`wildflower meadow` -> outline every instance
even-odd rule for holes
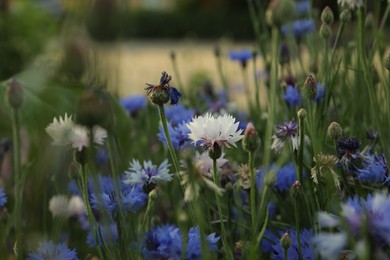
[[[0,122],[0,259],[58,260],[95,259],[117,260],[134,259],[290,259],[294,260],[327,259],[390,259],[390,175],[387,162],[390,158],[390,72],[389,25],[390,1],[339,0],[330,7],[308,0],[243,0],[248,24],[239,30],[251,32],[250,47],[226,49],[220,41],[210,49],[217,72],[210,77],[201,74],[187,79],[181,72],[185,62],[174,49],[165,55],[171,60],[158,74],[145,73],[144,86],[130,86],[139,90],[128,96],[118,95],[113,84],[114,73],[96,51],[96,45],[112,48],[113,41],[121,41],[117,28],[134,33],[130,24],[124,28],[126,13],[118,1],[63,1],[60,9],[48,4],[43,8],[24,0],[2,0],[0,6]],[[47,52],[59,43],[63,48],[51,56]],[[226,72],[226,63],[236,66],[234,74]],[[166,24],[161,23],[153,25],[169,34]],[[129,73],[138,66],[135,60],[127,69]],[[232,79],[241,83],[239,87],[234,86]],[[151,22],[158,16],[149,15]]]

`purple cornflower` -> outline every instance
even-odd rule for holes
[[[284,122],[286,123],[277,126],[277,130],[273,136],[272,135],[273,142],[270,148],[276,152],[281,152],[283,149],[286,141],[290,141],[292,145],[293,150],[298,150],[299,145],[298,124],[294,121]],[[308,138],[309,137],[305,136],[305,143],[310,143]]]
[[[4,190],[1,186],[0,188],[0,207],[4,206],[6,204],[8,199],[7,198],[6,193],[5,195]]]
[[[300,232],[301,248],[302,255],[301,258],[299,257],[298,244],[298,240],[296,234],[296,229],[292,229],[287,232],[291,239],[292,243],[288,250],[288,259],[296,259],[315,260],[316,256],[312,246],[312,240],[314,236],[313,230],[309,229],[310,230],[304,229]],[[280,238],[283,233],[280,233],[280,237],[277,240],[273,241],[273,245],[272,247],[273,251],[271,254],[272,259],[277,260],[283,260],[284,254],[284,250],[280,243]]]
[[[246,67],[247,61],[253,58],[253,53],[251,50],[247,49],[242,49],[244,50],[234,51],[233,50],[229,52],[229,56],[231,60],[235,61],[239,61],[241,63],[242,67]]]
[[[358,138],[357,138],[353,136],[351,137],[345,137],[341,139],[337,142],[338,154],[339,162],[336,164],[342,168],[347,171],[353,170],[355,168],[355,164],[360,164],[361,162],[361,158],[360,151],[361,143]]]
[[[29,253],[27,260],[48,260],[46,259],[55,260],[76,260],[78,259],[77,254],[75,249],[72,250],[67,247],[65,243],[55,244],[54,245],[53,241],[49,241],[47,242],[43,242],[40,246],[37,251]]]
[[[119,101],[123,108],[125,108],[132,117],[135,117],[138,113],[141,110],[145,109],[147,105],[147,100],[145,96],[141,95],[135,95],[131,96],[120,99],[120,101]]]
[[[275,174],[276,179],[273,187],[279,192],[283,192],[288,191],[296,180],[296,171],[293,163],[288,163],[277,170],[276,175]],[[256,176],[256,184],[258,188],[258,189],[262,189],[264,180],[265,172],[261,169]],[[275,168],[275,165],[273,165],[269,168],[271,169]]]
[[[353,170],[358,180],[363,181],[374,183],[382,183],[387,182],[388,184],[389,179],[388,172],[388,168],[386,160],[384,154],[376,154],[372,155],[368,154],[365,154],[362,160],[362,168],[358,168]]]
[[[101,193],[97,193],[97,191],[92,191],[90,195],[90,199],[91,207],[97,209],[102,209],[102,207],[109,213],[114,217],[118,214],[120,204],[122,204],[123,210],[126,212],[136,212],[142,207],[146,204],[147,199],[147,195],[143,191],[141,185],[126,185],[120,181],[118,184],[120,190],[118,195],[115,189],[114,180],[110,177],[104,176],[99,178],[99,182],[101,187]]]
[[[186,259],[197,260],[197,259],[201,259],[201,240],[199,231],[199,227],[191,227],[188,233],[188,237],[186,251]],[[214,232],[206,237],[206,241],[208,245],[208,250],[211,251],[215,251],[218,249],[217,244],[220,238],[216,236]]]
[[[115,244],[118,240],[118,232],[116,223],[113,223],[103,226],[99,224],[98,229],[98,234],[100,234],[98,237],[98,241],[99,245],[102,245],[101,237],[102,237],[105,243],[110,245]],[[96,243],[91,231],[92,230],[89,230],[87,236],[86,242],[91,248],[96,247]]]
[[[292,34],[296,37],[302,37],[314,31],[315,29],[315,25],[313,20],[311,19],[304,19],[300,20],[297,20],[290,24],[288,24],[282,25],[281,30],[283,34],[287,36]]]
[[[176,88],[170,85],[170,81],[173,78],[164,71],[160,79],[159,83],[155,85],[153,84],[146,83],[147,87],[144,89],[147,90],[147,94],[151,96],[152,102],[158,105],[162,105],[166,103],[170,100],[170,104],[172,105],[176,105],[178,103],[179,99],[182,95]]]
[[[168,125],[168,130],[171,141],[174,148],[177,151],[183,148],[187,147],[187,145],[191,143],[191,141],[188,136],[190,132],[185,122],[183,122],[177,126],[173,126],[170,122]],[[165,144],[163,145],[167,145],[166,139],[163,127],[161,126],[160,125],[159,129],[158,138]]]
[[[170,121],[173,126],[177,126],[182,123],[191,121],[192,118],[195,114],[194,110],[185,108],[182,104],[178,104],[178,105],[170,107],[167,107],[165,111],[167,119]]]
[[[286,89],[286,91],[284,97],[283,97],[290,107],[296,107],[300,105],[301,103],[301,96],[297,88],[291,85],[289,85]]]

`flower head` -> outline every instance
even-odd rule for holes
[[[271,148],[277,152],[281,152],[283,150],[285,141],[291,141],[293,149],[298,150],[299,143],[298,132],[298,126],[296,122],[294,121],[290,121],[278,126],[277,125],[277,130],[273,136],[272,138],[274,139]]]
[[[346,7],[353,10],[353,9],[361,7],[363,7],[363,0],[339,0],[337,1],[340,6],[345,7]]]
[[[0,207],[4,206],[6,204],[8,199],[7,198],[6,193],[5,195],[4,190],[1,186],[0,188]]]
[[[125,172],[125,176],[123,182],[123,183],[132,185],[139,184],[145,185],[152,184],[156,185],[158,181],[168,182],[172,180],[172,174],[169,173],[169,167],[168,160],[164,160],[160,166],[155,165],[150,161],[145,161],[142,166],[139,161],[134,159],[130,164],[129,170]]]
[[[174,127],[170,122],[168,125],[168,132],[173,146],[175,150],[179,150],[183,148],[186,148],[190,142],[189,136],[190,131],[187,126],[185,122],[183,122],[178,125]],[[165,144],[163,145],[167,145],[166,139],[163,127],[161,125],[159,129],[158,138]]]
[[[301,103],[301,96],[297,88],[293,86],[289,85],[286,90],[285,92],[284,99],[291,107],[296,107],[300,105]]]
[[[170,85],[170,81],[173,78],[164,71],[161,76],[160,81],[157,85],[146,83],[147,87],[144,89],[147,90],[147,95],[151,95],[152,102],[158,105],[162,105],[168,102],[169,100],[171,105],[175,105],[178,103],[179,99],[182,95],[176,88]]]
[[[314,251],[312,247],[312,240],[314,236],[313,230],[303,229],[300,233],[302,259],[310,260],[314,260],[316,256]],[[300,259],[299,254],[297,234],[296,230],[292,229],[287,232],[291,240],[291,245],[288,249],[288,259]],[[284,249],[281,244],[279,238],[273,242],[273,246],[272,247],[273,251],[271,255],[273,260],[282,260],[284,255]],[[281,233],[281,237],[284,233]]]
[[[131,116],[136,116],[139,111],[143,109],[147,106],[147,101],[145,96],[141,95],[133,95],[135,96],[131,96],[120,99],[120,103],[122,106],[122,107],[126,109]]]
[[[247,61],[253,58],[253,53],[252,51],[247,49],[242,49],[244,50],[236,51],[230,51],[229,56],[231,60],[235,61],[239,61],[243,67],[245,67],[247,63]]]
[[[388,168],[386,160],[384,154],[377,154],[371,155],[366,153],[362,160],[362,168],[358,168],[353,170],[358,180],[363,181],[374,183],[383,183],[389,181],[389,175]]]
[[[193,118],[192,122],[188,123],[187,126],[191,132],[188,136],[192,139],[194,144],[206,147],[208,150],[213,149],[216,144],[221,148],[222,147],[228,148],[232,145],[236,147],[235,143],[243,138],[241,134],[243,130],[238,130],[239,122],[235,122],[234,117],[228,114],[223,115],[216,118],[208,112],[205,116],[201,116]]]
[[[323,177],[326,173],[331,174],[332,177],[334,182],[335,186],[340,189],[340,182],[338,178],[338,176],[334,169],[335,169],[338,160],[336,156],[323,154],[318,154],[316,158],[315,156],[313,159],[316,164],[311,170],[311,176],[313,180],[314,183],[318,184],[318,176]]]
[[[29,253],[27,260],[44,260],[48,259],[53,260],[77,260],[78,258],[75,249],[72,250],[67,247],[65,243],[55,244],[54,245],[53,241],[49,241],[47,242],[43,242],[37,251]]]
[[[68,199],[66,196],[62,195],[56,195],[51,198],[49,202],[49,209],[53,216],[67,217],[68,215]]]
[[[185,108],[182,104],[178,104],[175,106],[167,107],[165,111],[167,119],[170,121],[173,126],[177,126],[182,123],[184,122],[188,122],[191,120],[195,113],[193,109],[189,109]]]
[[[304,19],[300,20],[297,20],[290,24],[286,24],[281,27],[281,31],[286,35],[290,35],[292,34],[296,37],[302,37],[314,31],[315,29],[315,25],[313,20],[311,19]]]

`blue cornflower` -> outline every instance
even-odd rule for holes
[[[27,260],[48,260],[46,259],[55,260],[76,260],[78,259],[77,254],[75,249],[72,250],[67,247],[65,243],[55,244],[54,245],[53,241],[49,241],[47,242],[43,242],[37,251],[29,253]]]
[[[155,165],[150,161],[144,161],[142,166],[139,161],[134,159],[130,164],[129,170],[125,172],[125,175],[123,179],[123,183],[126,184],[136,185],[137,184],[146,185],[151,184],[156,185],[160,181],[164,182],[168,182],[172,180],[173,175],[169,173],[169,168],[170,164],[168,164],[168,160],[163,161],[160,166]]]
[[[165,225],[160,227],[156,227],[150,230],[145,236],[142,242],[141,252],[145,259],[181,259],[181,253],[182,235],[179,228],[175,226],[171,225]]]
[[[233,50],[229,52],[229,56],[231,60],[235,61],[239,61],[243,67],[246,67],[247,61],[253,58],[253,53],[251,50],[247,49],[242,49],[244,50],[234,51]]]
[[[101,237],[102,237],[105,243],[109,245],[115,244],[118,240],[118,232],[116,223],[111,223],[111,224],[103,226],[99,224],[98,228],[98,232],[99,236],[98,237],[98,241],[99,245],[102,245]],[[96,243],[91,231],[92,230],[89,230],[87,236],[86,242],[91,248],[96,247]]]
[[[310,10],[310,2],[305,0],[301,1],[298,1],[296,4],[296,11],[299,16],[302,16],[307,14]]]
[[[351,137],[346,137],[342,138],[337,142],[338,154],[339,162],[336,164],[341,168],[342,168],[347,171],[352,170],[355,168],[355,164],[360,164],[362,156],[360,155],[360,151],[361,143],[358,138],[357,138],[353,136]]]
[[[363,168],[358,168],[352,172],[356,173],[356,178],[361,181],[365,181],[373,183],[386,182],[389,180],[388,172],[388,168],[386,160],[384,154],[375,154],[373,155],[367,154],[362,161]]]
[[[199,231],[199,227],[191,227],[188,233],[188,237],[186,251],[186,259],[196,260],[197,259],[201,259],[201,240]],[[208,250],[210,251],[214,251],[218,249],[217,242],[219,241],[220,237],[216,237],[214,232],[206,237],[206,239],[208,246]]]
[[[118,183],[119,189],[120,194],[117,194],[115,190],[114,180],[110,177],[104,176],[99,178],[99,182],[101,187],[101,193],[97,193],[97,191],[92,191],[90,195],[90,202],[92,208],[99,209],[103,206],[106,211],[110,213],[115,217],[119,211],[119,200],[122,204],[124,212],[136,212],[142,207],[146,204],[147,199],[147,195],[143,191],[141,185],[126,185],[122,182]],[[102,202],[102,206],[100,202]]]
[[[314,31],[315,29],[315,25],[313,20],[311,19],[304,19],[300,20],[295,20],[292,24],[288,24],[282,25],[281,30],[286,36],[293,34],[296,37],[302,37]]]
[[[144,109],[147,105],[147,100],[145,96],[141,95],[134,95],[132,96],[131,96],[120,99],[120,104],[128,111],[131,116],[136,116],[139,111]]]
[[[6,203],[8,199],[7,198],[6,194],[4,193],[4,189],[0,187],[0,207],[4,206]]]
[[[175,150],[179,150],[182,148],[188,147],[186,146],[191,143],[191,141],[188,136],[189,133],[190,135],[190,131],[187,126],[185,122],[183,122],[177,126],[173,126],[170,122],[168,125],[168,130],[171,141],[173,146]],[[166,139],[163,127],[161,126],[160,125],[159,129],[158,138],[165,144],[163,145],[167,145]]]
[[[101,148],[97,150],[96,155],[96,162],[97,164],[102,166],[107,165],[107,164],[109,161],[109,155],[106,149],[105,148]]]
[[[296,180],[296,171],[293,163],[288,163],[277,170],[276,175],[276,179],[273,187],[278,191],[281,192],[288,191]],[[262,189],[263,187],[265,174],[263,170],[260,170],[256,176],[256,184],[258,189]],[[269,168],[271,169],[275,168],[275,165],[273,165]]]
[[[300,105],[301,103],[301,96],[297,88],[291,85],[289,85],[286,89],[286,91],[284,97],[283,97],[285,101],[289,104],[290,107],[296,107]]]
[[[301,245],[302,255],[302,259],[309,260],[313,259],[314,260],[316,256],[313,250],[312,245],[312,240],[314,236],[313,230],[309,229],[303,229],[300,234]],[[295,229],[292,229],[287,232],[291,238],[292,244],[288,249],[288,259],[299,259],[298,242]],[[280,243],[280,237],[274,241],[274,245],[272,247],[273,251],[271,255],[272,259],[279,260],[283,260],[284,253],[284,249],[282,247]]]
[[[317,83],[317,92],[316,96],[313,100],[313,101],[318,102],[320,102],[325,96],[325,85],[323,84]]]
[[[167,107],[165,111],[167,119],[171,122],[173,126],[176,126],[183,122],[189,122],[195,114],[194,110],[185,108],[183,105],[179,104],[178,105],[170,107]]]
[[[178,103],[179,99],[182,95],[176,88],[170,85],[170,81],[173,78],[164,71],[161,76],[159,84],[156,85],[152,84],[146,83],[147,87],[144,89],[147,90],[147,95],[151,95],[152,102],[158,105],[162,105],[166,103],[170,100],[170,104],[172,105],[176,105]]]

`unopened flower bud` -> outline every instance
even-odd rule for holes
[[[321,16],[321,20],[324,24],[331,25],[334,21],[334,16],[333,12],[331,8],[328,7],[330,6],[326,6],[323,10]]]
[[[331,35],[332,31],[330,26],[326,24],[322,24],[320,28],[320,34],[321,38],[325,39],[325,40],[329,39],[329,38]]]
[[[286,233],[281,237],[280,242],[280,244],[284,250],[287,250],[290,246],[291,248],[292,242],[291,238],[288,233]]]
[[[280,51],[279,62],[281,65],[286,64],[287,64],[291,61],[290,60],[289,50],[286,44],[282,43],[279,50]]]
[[[298,198],[301,194],[303,190],[303,188],[301,184],[297,179],[292,186],[290,192],[291,196],[294,198]]]
[[[377,141],[379,139],[379,135],[378,131],[374,130],[375,129],[371,129],[367,131],[366,134],[366,138],[372,141]]]
[[[243,140],[242,142],[244,150],[248,151],[249,152],[253,152],[257,150],[260,145],[260,139],[252,123],[248,123],[245,130]]]
[[[88,152],[86,147],[83,147],[82,150],[76,150],[75,154],[75,158],[76,162],[77,162],[81,165],[85,165],[88,161]]]
[[[386,58],[385,59],[385,64],[384,62],[385,67],[389,72],[390,70],[390,53],[388,53]]]
[[[222,154],[222,151],[220,146],[216,143],[215,142],[213,146],[210,150],[209,148],[208,154],[209,156],[212,160],[216,160],[220,158]]]
[[[305,81],[303,87],[303,95],[306,99],[311,100],[312,100],[316,97],[317,93],[317,84],[313,76],[311,75],[309,75]]]
[[[80,176],[80,165],[78,163],[72,162],[71,162],[69,166],[68,172],[68,176],[73,180],[77,180]]]
[[[95,125],[99,125],[107,129],[108,128],[107,124],[111,117],[109,103],[103,96],[96,91],[90,90],[83,93],[79,98],[77,106],[76,119],[76,123],[89,127],[93,127]]]
[[[155,90],[151,96],[151,99],[154,104],[159,105],[163,105],[167,103],[168,103],[169,99],[170,99],[168,93],[162,89],[158,89],[160,90]]]
[[[158,193],[156,189],[151,190],[148,194],[148,207],[153,206],[154,204],[154,203],[158,197]]]
[[[22,86],[18,80],[13,79],[8,83],[7,96],[9,105],[14,109],[17,109],[21,107],[23,103],[24,97],[24,92]]]
[[[293,0],[271,0],[271,1],[268,6],[266,13],[266,20],[269,25],[279,26],[286,23],[292,18],[294,13],[290,10],[294,10],[295,6],[295,4]]]
[[[307,114],[306,110],[303,108],[299,109],[299,110],[297,114],[299,119],[301,119],[301,120],[305,118]]]
[[[339,123],[335,122],[331,122],[328,128],[327,132],[329,137],[333,138],[334,139],[338,139],[342,134],[342,129]]]
[[[351,21],[352,16],[351,15],[351,11],[350,13],[349,9],[345,9],[341,12],[340,17],[340,19],[342,23],[347,23]]]
[[[366,29],[370,30],[371,29],[372,29],[374,22],[374,18],[372,12],[368,12],[366,17],[365,24]]]

